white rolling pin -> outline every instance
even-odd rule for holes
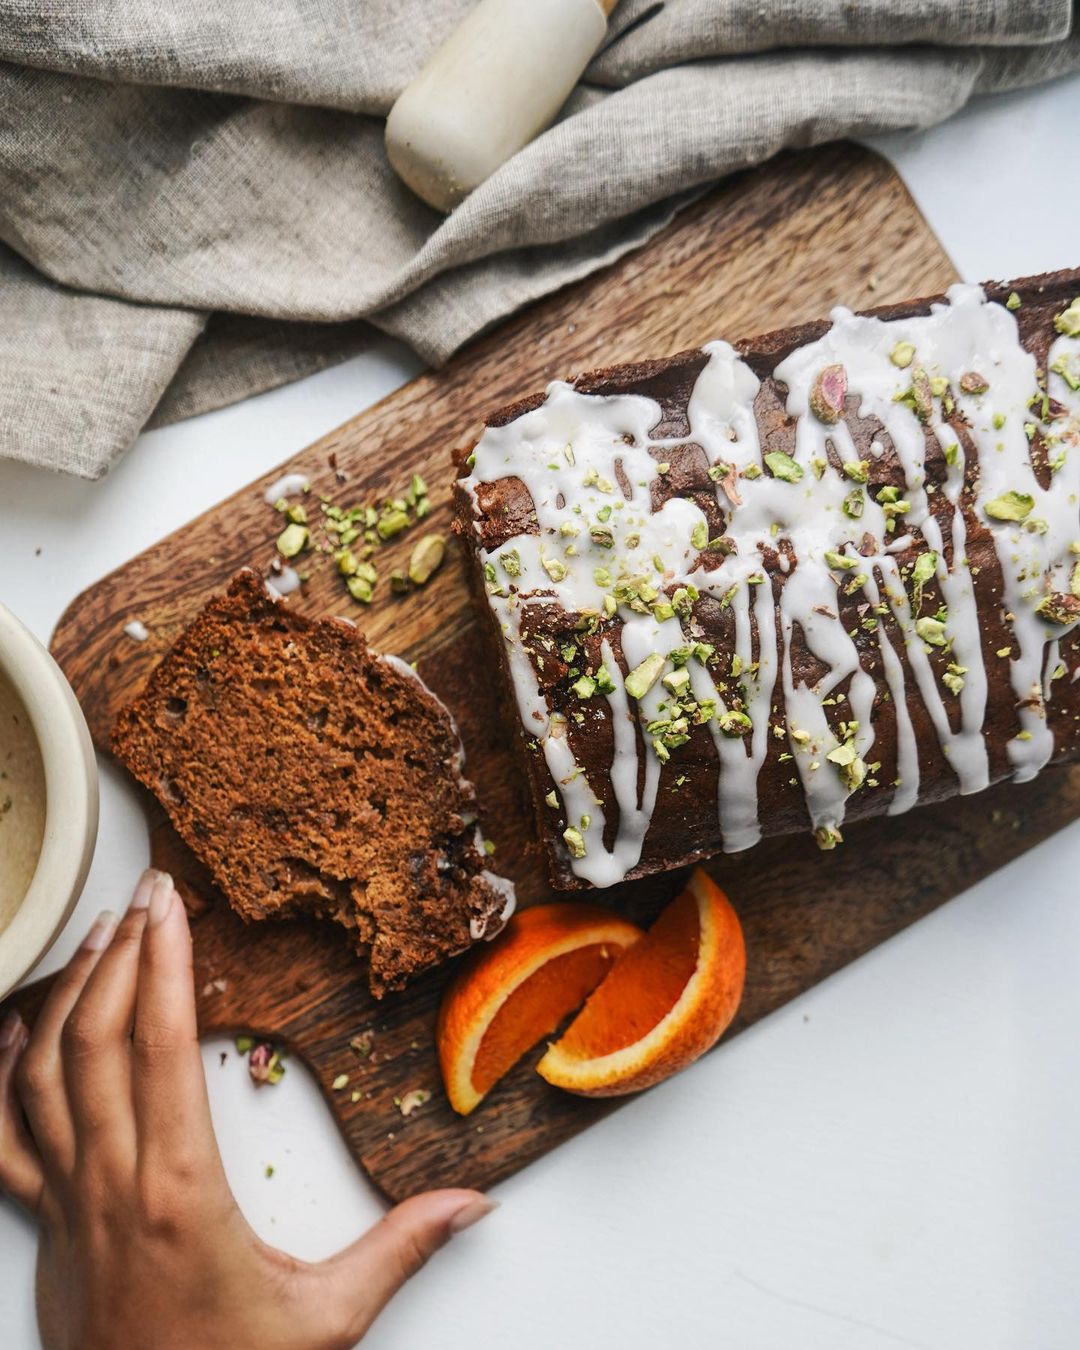
[[[468,193],[551,123],[606,35],[607,18],[618,0],[481,0],[398,97],[386,125],[386,148],[391,164],[403,181],[423,200],[442,211],[451,211]]]

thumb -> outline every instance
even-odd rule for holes
[[[418,1194],[392,1209],[360,1239],[321,1265],[318,1271],[330,1281],[336,1322],[358,1341],[400,1287],[424,1266],[428,1259],[454,1235],[487,1215],[497,1204],[478,1192],[464,1189],[447,1189]]]

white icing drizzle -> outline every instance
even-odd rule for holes
[[[285,474],[267,487],[264,492],[264,501],[270,505],[275,505],[279,500],[301,495],[309,487],[309,480],[308,475],[294,472]]]
[[[301,588],[301,578],[295,569],[287,565],[281,567],[279,572],[271,572],[265,579],[265,584],[270,593],[277,598],[282,598],[297,591]]]
[[[133,641],[142,642],[146,641],[149,636],[149,632],[145,624],[138,620],[134,620],[127,623],[124,627],[123,631],[126,636]]]
[[[836,841],[851,794],[873,779],[875,681],[861,665],[854,633],[839,616],[839,591],[858,598],[864,628],[877,634],[885,685],[895,711],[897,773],[889,812],[905,812],[919,800],[919,752],[908,702],[916,690],[963,794],[986,787],[990,770],[984,731],[989,680],[966,544],[965,504],[991,532],[1003,578],[1002,609],[1013,639],[1006,654],[1021,732],[1006,747],[1015,778],[1031,778],[1054,752],[1045,708],[1060,677],[1060,642],[1076,621],[1052,623],[1038,605],[1051,593],[1069,595],[1080,536],[1080,397],[1070,381],[1080,368],[1080,340],[1062,334],[1051,347],[1046,391],[1060,415],[1048,416],[1033,357],[1020,344],[1014,315],[975,286],[957,285],[926,315],[885,321],[837,308],[825,335],[787,355],[774,371],[796,424],[792,456],[763,453],[754,407],[760,381],[727,343],[712,343],[688,403],[689,435],[665,441],[649,435],[662,416],[657,403],[640,395],[596,396],[553,382],[542,405],[479,438],[469,479],[478,518],[477,485],[516,476],[532,496],[538,530],[481,553],[491,605],[504,633],[522,724],[539,745],[559,792],[573,870],[601,888],[621,880],[639,861],[668,753],[677,754],[679,715],[707,723],[718,758],[718,815],[725,851],[746,849],[760,839],[757,780],[774,737],[785,738],[820,843]],[[619,618],[623,666],[605,638],[602,669],[582,669],[581,708],[605,696],[615,744],[610,779],[619,822],[609,832],[600,795],[573,756],[565,715],[551,710],[524,642],[531,608],[553,600],[566,612]],[[651,511],[652,491],[666,457],[689,443],[704,450],[734,548],[706,548],[708,522],[696,502],[675,495]],[[905,487],[871,493],[848,425],[821,405],[821,372],[841,367],[848,407],[882,425],[869,450],[874,461],[893,449]],[[683,587],[731,608],[735,638],[722,652],[697,654],[689,604],[671,606]],[[1031,436],[1039,425],[1055,470],[1043,489],[1031,461]],[[944,484],[927,484],[925,457],[928,432],[940,444],[948,467]],[[800,641],[825,673],[811,688],[799,674],[792,647]],[[636,700],[627,689],[628,673],[651,659],[664,658]],[[979,457],[965,477],[965,446],[947,419],[955,408]],[[926,589],[941,603],[936,616],[922,616],[910,593]],[[762,562],[766,553],[786,577],[775,596]],[[786,725],[770,725],[778,680],[783,691]],[[902,634],[904,660],[879,618],[888,612]],[[948,534],[933,513],[935,490],[949,503]],[[1000,499],[1022,502],[1020,520],[1001,519]],[[946,677],[931,658],[944,650],[950,659]]]

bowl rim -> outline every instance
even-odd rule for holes
[[[24,896],[6,928],[0,934],[0,998],[13,989],[46,954],[71,915],[82,891],[96,845],[99,808],[99,790],[96,757],[84,715],[65,676],[45,647],[4,604],[0,602],[0,668],[11,683],[25,709],[38,744],[44,772],[46,797],[44,830],[38,860]]]

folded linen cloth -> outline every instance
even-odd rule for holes
[[[499,317],[641,245],[700,187],[790,147],[934,124],[980,94],[1022,86],[1080,69],[1080,41],[1069,0],[754,0],[624,0],[613,16],[610,37],[553,127],[514,157],[445,219],[412,196],[390,170],[383,149],[383,120],[399,91],[466,12],[472,0],[240,0],[212,7],[197,0],[0,0],[0,454],[90,477],[102,475],[147,423],[158,424],[224,404],[311,372],[361,350],[374,328],[403,339],[436,365]]]

